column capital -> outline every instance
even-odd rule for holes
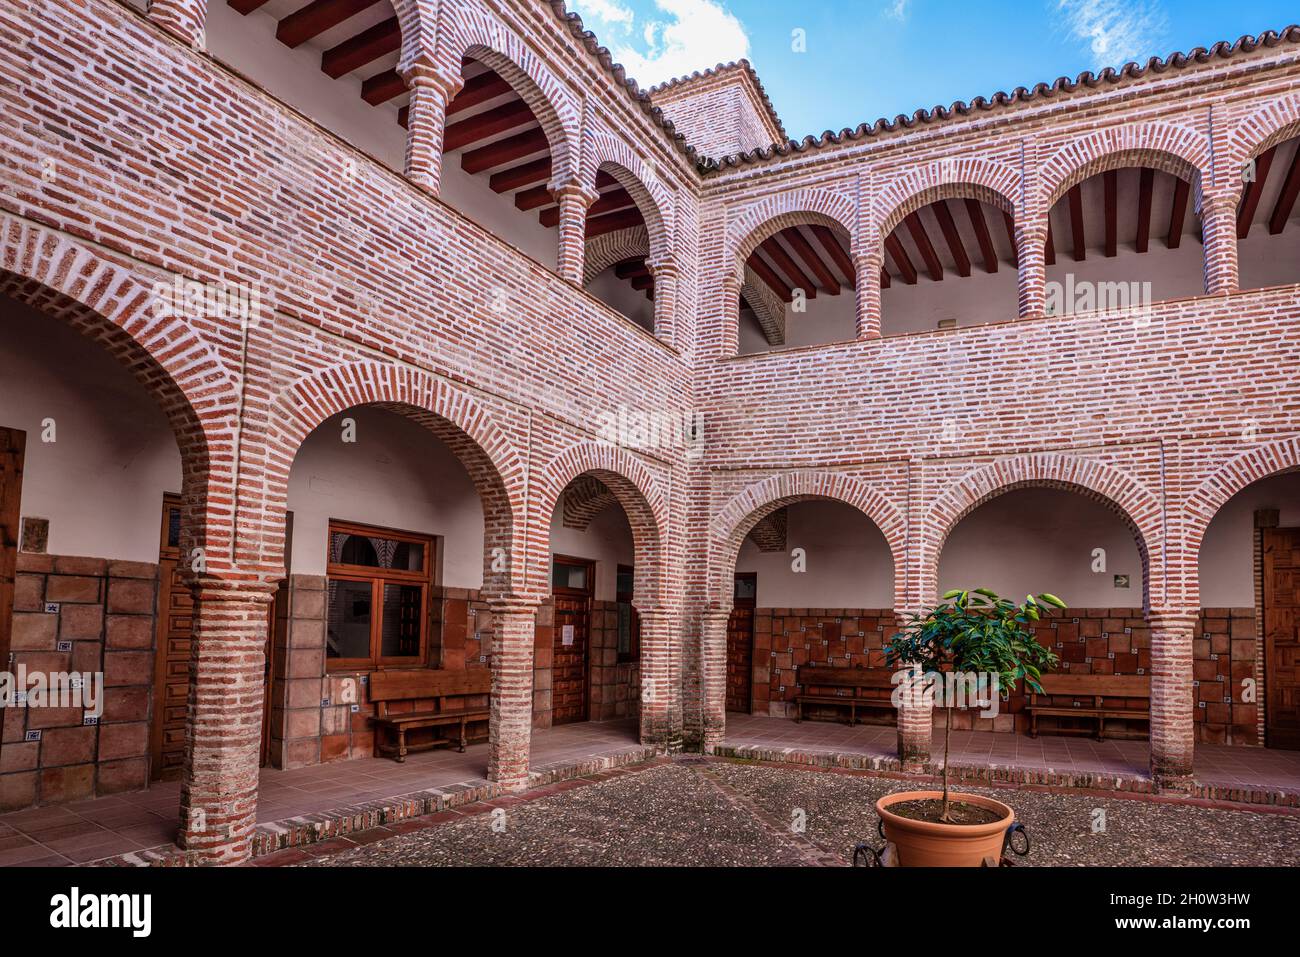
[[[539,598],[516,594],[503,594],[505,595],[490,596],[485,599],[493,615],[522,615],[535,614],[541,602]]]
[[[1200,618],[1199,611],[1187,609],[1151,609],[1147,616],[1148,622],[1152,629],[1170,630],[1193,629]]]
[[[1212,212],[1236,216],[1241,196],[1241,187],[1239,183],[1230,183],[1226,185],[1213,186],[1204,190],[1200,198],[1200,208],[1203,215]]]
[[[567,200],[580,202],[584,209],[588,208],[601,196],[598,192],[588,187],[579,180],[566,180],[564,181],[553,181],[548,184],[548,189],[559,204]]]
[[[397,70],[409,88],[417,87],[434,89],[442,93],[447,101],[452,100],[464,85],[463,75],[449,75],[431,60],[423,57],[406,64],[399,64]]]
[[[647,259],[646,264],[647,268],[655,278],[671,278],[680,275],[680,266],[676,257],[670,254],[655,260]]]
[[[257,604],[270,604],[274,599],[282,575],[274,578],[252,574],[248,577],[240,577],[232,573],[219,573],[202,572],[185,574],[182,578],[186,585],[204,603],[223,602]]]

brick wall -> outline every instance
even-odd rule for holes
[[[6,710],[0,759],[0,811],[42,804],[54,804],[145,788],[149,779],[149,730],[151,717],[158,573],[157,565],[88,558],[19,553],[14,607],[12,671],[23,665],[30,671],[104,673],[104,711],[98,725],[85,725],[82,708],[15,708]],[[40,741],[25,741],[28,732],[40,731]],[[46,603],[57,603],[58,611],[45,611]]]

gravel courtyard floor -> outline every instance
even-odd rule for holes
[[[285,851],[283,863],[298,866],[558,865],[563,866],[795,866],[848,864],[857,841],[880,847],[874,803],[880,795],[916,786],[904,781],[810,770],[699,760],[658,763],[529,799],[468,809],[476,813],[443,815],[438,822],[412,822],[410,833],[374,832],[307,851]],[[1140,800],[1021,791],[970,789],[1011,803],[1034,841],[1030,856],[1015,861],[1024,866],[1187,865],[1300,865],[1300,815],[1224,810]]]

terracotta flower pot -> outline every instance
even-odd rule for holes
[[[950,792],[950,799],[991,810],[1001,815],[998,820],[987,824],[950,824],[915,820],[897,815],[889,810],[890,805],[919,800],[942,799],[943,791],[908,791],[888,795],[876,801],[876,809],[883,823],[885,837],[897,847],[900,865],[907,867],[980,867],[986,857],[1000,859],[1005,833],[1014,821],[1014,812],[1009,806],[990,798],[964,793]]]

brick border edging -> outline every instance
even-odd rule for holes
[[[1237,805],[1242,811],[1265,807],[1294,809],[1300,808],[1300,792],[1208,784],[1194,782],[1185,790],[1177,792],[1159,791],[1151,779],[1132,775],[1091,772],[1064,772],[1047,769],[953,765],[949,771],[955,782],[998,788],[1046,788],[1147,798],[1178,803],[1194,804],[1208,802]],[[869,775],[915,781],[938,780],[942,770],[940,765],[928,762],[920,773],[905,772],[898,758],[853,753],[764,748],[721,744],[712,749],[712,757],[753,762],[776,766],[802,766],[825,770],[851,771]]]
[[[463,782],[263,824],[257,827],[252,840],[252,860],[282,850],[315,844],[351,834],[509,796],[498,784],[481,779]],[[607,771],[653,760],[660,753],[654,746],[635,746],[622,751],[594,756],[574,763],[560,762],[545,765],[529,774],[529,792],[564,781],[589,777]],[[174,845],[164,845],[90,862],[83,866],[187,866],[191,863],[185,851]]]

